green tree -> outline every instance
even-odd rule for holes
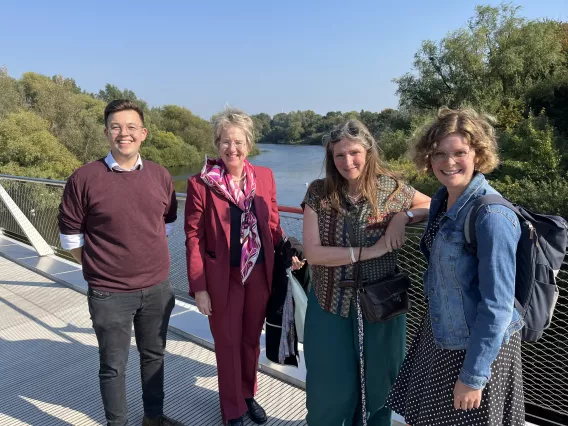
[[[313,139],[314,137],[320,140],[322,139],[317,130],[319,127],[322,120],[321,116],[313,111],[308,110],[306,111],[299,111],[297,112],[302,130],[301,138],[302,142],[307,143],[313,143]]]
[[[273,116],[270,123],[270,133],[266,134],[264,140],[268,143],[281,143],[285,142],[286,136],[286,130],[287,114],[283,113],[278,113]]]
[[[444,105],[455,107],[469,105],[488,112],[497,113],[502,106],[517,108],[526,91],[536,83],[550,77],[562,69],[565,59],[561,24],[554,21],[528,21],[517,16],[519,8],[509,3],[502,3],[499,7],[477,6],[475,16],[470,19],[467,27],[451,32],[437,44],[431,40],[424,41],[414,60],[414,73],[408,73],[394,80],[398,85],[401,106],[408,110],[438,108]]]
[[[75,94],[81,94],[82,92],[81,88],[77,85],[75,80],[72,78],[67,78],[61,75],[56,75],[51,78],[51,79],[55,84],[61,85],[65,87],[70,91]]]
[[[377,141],[379,147],[385,160],[389,161],[398,159],[406,156],[410,144],[409,135],[403,130],[388,130],[381,133]]]
[[[25,73],[20,82],[27,101],[31,109],[43,118],[48,121],[50,132],[83,163],[99,158],[109,147],[103,135],[104,122],[103,117],[105,102],[84,94],[77,94],[75,89],[76,85],[72,79],[66,79],[62,77],[51,79],[47,77],[33,73]]]
[[[150,133],[147,139],[143,144],[141,150],[144,157],[168,167],[180,166],[200,163],[203,159],[196,147],[184,143],[181,138],[170,132],[166,132],[158,129],[157,131]]]
[[[568,136],[568,65],[564,72],[541,82],[532,87],[526,94],[526,103],[529,110],[537,112],[544,109],[551,122],[564,136]],[[567,53],[567,61],[568,59],[568,51]]]
[[[21,111],[9,114],[6,118],[0,120],[0,172],[4,173],[56,179],[65,179],[81,164],[49,131],[49,123],[31,111]]]
[[[330,131],[336,126],[340,124],[346,120],[345,114],[340,111],[329,111],[326,115],[322,117],[319,128],[317,130],[322,133],[325,133]]]
[[[150,114],[152,123],[162,130],[172,133],[182,139],[184,143],[196,147],[198,150],[210,153],[215,153],[212,144],[212,128],[210,123],[195,115],[189,109],[173,105],[167,105],[161,108],[153,108]]]
[[[382,129],[381,126],[381,122],[379,118],[379,113],[368,111],[361,110],[359,114],[361,120],[366,126],[374,137],[376,137]]]
[[[556,146],[556,139],[555,132],[544,113],[536,117],[531,114],[516,127],[509,131],[502,132],[500,138],[504,159],[501,166],[493,175],[498,178],[509,177],[515,179],[530,179],[536,181],[555,179],[562,173],[560,168],[561,156]]]
[[[105,106],[104,102],[93,98],[88,95],[83,94],[74,96],[73,101],[77,107],[71,114],[70,119],[66,127],[56,133],[60,140],[82,163],[86,163],[95,160],[104,156],[109,149],[109,145],[104,133],[104,121],[103,114]]]
[[[256,136],[256,141],[262,143],[265,136],[270,132],[271,128],[270,126],[271,118],[268,114],[264,113],[253,115],[251,117],[254,123],[255,130]]]
[[[24,102],[23,95],[18,86],[17,81],[7,75],[0,74],[0,118],[4,117],[8,114],[17,110],[24,108]]]
[[[564,176],[540,181],[535,181],[528,179],[521,179],[519,180],[508,178],[501,180],[490,180],[491,185],[504,196],[513,202],[521,205],[536,212],[559,215],[565,218],[568,217],[568,176]]]
[[[430,173],[426,173],[417,170],[416,166],[408,158],[400,158],[396,160],[392,160],[388,162],[390,169],[394,171],[397,176],[422,193],[429,195],[433,195],[440,186],[440,182],[436,179],[434,175]]]
[[[106,104],[114,100],[121,99],[125,99],[135,101],[140,108],[145,114],[149,108],[146,102],[141,99],[139,99],[133,91],[128,89],[120,90],[117,86],[106,83],[104,90],[100,90],[97,94],[91,96],[103,101]]]
[[[302,115],[300,111],[290,112],[287,116],[287,122],[286,137],[288,141],[297,143],[301,141],[303,136],[305,132],[303,125]]]

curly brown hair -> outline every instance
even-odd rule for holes
[[[451,135],[459,135],[465,138],[471,148],[475,150],[476,160],[475,169],[483,173],[488,173],[494,170],[499,164],[497,141],[495,130],[489,122],[494,120],[489,116],[479,114],[471,108],[453,110],[443,106],[438,112],[436,119],[424,128],[419,134],[414,149],[413,159],[418,168],[424,171],[432,172],[431,155],[436,149],[440,141]]]

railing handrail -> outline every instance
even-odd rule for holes
[[[40,178],[36,178],[17,176],[10,175],[0,174],[0,179],[4,179],[18,181],[27,182],[42,183],[56,186],[60,186],[64,187],[67,181],[61,180],[57,180]]]
[[[278,208],[279,212],[287,213],[291,213],[296,214],[303,215],[303,211],[302,209],[298,207],[294,207],[290,206],[279,205]]]
[[[0,179],[4,179],[16,181],[35,183],[40,183],[64,187],[66,184],[66,180],[57,180],[41,178],[36,178],[19,176],[0,174]],[[298,207],[284,206],[279,206],[279,212],[299,214],[302,215],[303,213],[302,209]],[[187,194],[180,192],[176,192],[176,200],[187,200]]]

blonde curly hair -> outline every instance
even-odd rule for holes
[[[432,172],[431,155],[437,148],[440,141],[451,135],[458,135],[464,137],[467,141],[469,146],[475,151],[476,159],[475,169],[483,173],[488,173],[494,170],[499,163],[497,140],[495,130],[491,124],[493,118],[487,115],[482,115],[470,108],[453,110],[443,106],[438,112],[436,119],[424,128],[418,136],[414,151],[413,160],[419,169],[428,172]]]
[[[254,145],[254,124],[252,118],[245,112],[237,108],[231,107],[226,107],[224,110],[216,114],[212,117],[213,137],[213,144],[216,149],[219,149],[221,134],[223,130],[228,126],[234,126],[242,129],[245,135],[246,139],[247,150],[250,152]]]

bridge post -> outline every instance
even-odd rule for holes
[[[54,255],[54,251],[47,243],[6,191],[2,185],[0,185],[0,198],[4,203],[26,236],[40,256]]]

